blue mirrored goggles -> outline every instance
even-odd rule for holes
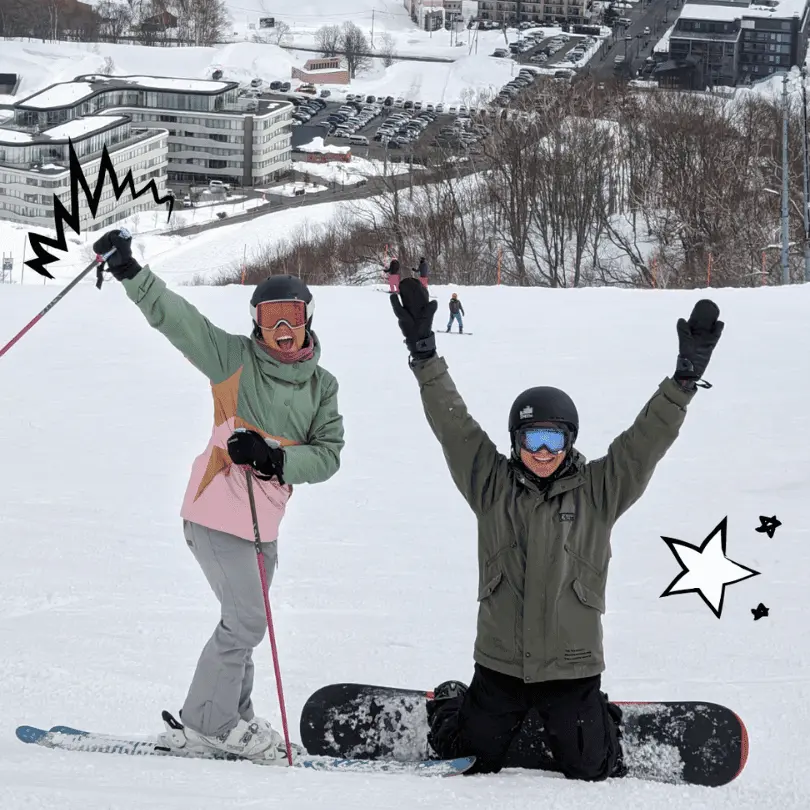
[[[565,428],[549,427],[534,427],[530,426],[521,429],[518,434],[518,439],[520,447],[532,453],[538,452],[544,447],[553,454],[558,454],[567,449],[570,433]]]

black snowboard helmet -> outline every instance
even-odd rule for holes
[[[556,422],[564,424],[571,432],[570,443],[572,447],[578,435],[579,421],[577,409],[572,399],[560,389],[540,386],[528,389],[518,396],[511,407],[509,415],[509,430],[514,457],[519,457],[520,449],[517,443],[517,433],[524,426],[540,422]]]
[[[258,326],[256,308],[261,302],[274,301],[299,300],[306,304],[306,329],[310,332],[314,311],[314,298],[308,287],[299,277],[290,275],[273,275],[258,284],[250,300],[250,310],[254,328],[254,334],[258,337],[262,336]]]

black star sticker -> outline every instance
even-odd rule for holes
[[[763,603],[759,603],[759,604],[756,608],[751,610],[755,621],[760,619],[769,615],[769,610]]]
[[[759,516],[761,525],[755,529],[756,532],[761,533],[767,533],[768,537],[772,539],[777,528],[783,524],[780,522],[775,515],[771,517]]]

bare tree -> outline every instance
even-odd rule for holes
[[[388,32],[384,32],[379,36],[380,44],[377,51],[382,58],[382,62],[384,67],[388,68],[394,63],[395,49],[396,48],[394,39]]]
[[[275,26],[270,35],[270,39],[273,44],[280,46],[287,44],[292,40],[291,29],[287,23],[280,20],[276,22]]]
[[[323,56],[328,57],[337,55],[338,50],[341,48],[341,31],[339,26],[335,25],[325,25],[318,29],[316,33],[316,42],[319,49]]]
[[[345,57],[350,78],[355,78],[358,70],[366,69],[371,65],[369,44],[364,32],[353,22],[345,22],[341,28],[340,35],[340,45]]]
[[[130,27],[133,17],[132,8],[128,4],[116,2],[112,0],[101,0],[95,8],[100,17],[100,33],[108,40],[115,43]]]
[[[223,41],[230,19],[224,0],[178,0],[178,37],[192,45],[211,45]]]

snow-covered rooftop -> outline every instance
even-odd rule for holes
[[[698,3],[686,3],[679,15],[680,19],[725,22],[731,22],[744,18],[772,18],[787,19],[797,16],[803,18],[808,0],[774,0],[773,5],[754,2],[749,4],[743,3],[732,5],[717,5]]]
[[[50,109],[66,107],[77,104],[100,90],[108,89],[103,86],[130,88],[134,87],[146,90],[158,90],[215,94],[237,86],[232,82],[165,77],[133,76],[113,76],[90,74],[77,77],[75,81],[56,84],[20,101],[18,106],[34,109]]]
[[[37,109],[47,109],[68,106],[79,102],[94,92],[92,85],[88,82],[68,82],[54,85],[23,100],[21,104],[27,107]]]
[[[128,120],[128,116],[118,115],[101,115],[97,116],[90,116],[76,119],[43,131],[42,135],[52,140],[76,139],[105,128],[113,124]]]
[[[17,130],[0,128],[0,143],[22,146],[28,144],[59,140],[76,139],[86,136],[115,124],[128,120],[128,116],[120,115],[99,115],[76,119],[45,130],[38,134]]]
[[[350,147],[342,147],[334,145],[325,145],[323,137],[316,137],[308,143],[295,147],[296,151],[308,152],[333,153],[344,154],[350,152]]]
[[[131,76],[114,76],[100,75],[96,76],[82,76],[83,79],[100,83],[105,82],[134,85],[144,89],[169,90],[184,92],[209,93],[221,92],[232,86],[230,82],[209,80],[199,80],[169,77]]]
[[[32,142],[32,136],[30,133],[11,129],[0,128],[0,143],[22,145]]]

